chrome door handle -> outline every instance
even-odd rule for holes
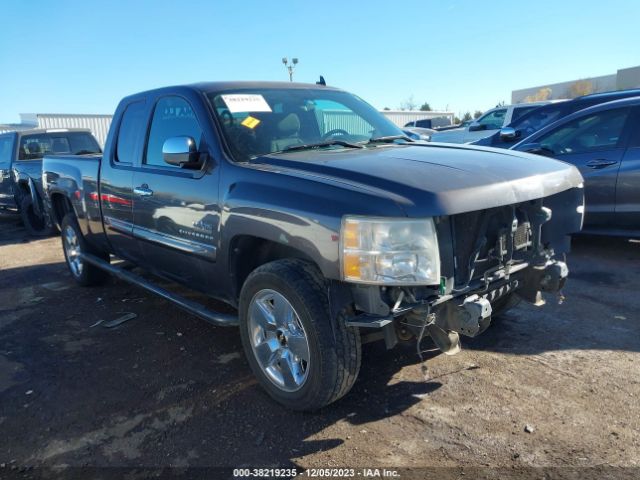
[[[587,166],[593,169],[598,169],[619,163],[618,162],[614,160],[596,159],[598,160],[593,160],[586,163],[586,167]]]
[[[134,188],[133,192],[137,195],[144,197],[152,196],[153,194],[153,190],[149,189],[147,185],[143,183],[143,185]]]

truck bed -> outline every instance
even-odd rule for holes
[[[80,155],[46,155],[42,161],[43,188],[45,193],[44,198],[53,212],[58,212],[61,207],[57,202],[68,201],[72,202],[75,211],[81,228],[85,235],[104,235],[100,211],[98,187],[100,165],[102,154]]]

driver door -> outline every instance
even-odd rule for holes
[[[11,174],[11,166],[16,135],[14,134],[0,136],[0,207],[7,207],[11,208],[15,207],[14,197]]]
[[[629,116],[630,108],[619,108],[591,113],[574,119],[543,135],[536,140],[542,147],[553,152],[553,158],[573,164],[579,169],[585,180],[585,225],[589,227],[610,226],[614,218],[617,176],[625,150],[625,130]]]

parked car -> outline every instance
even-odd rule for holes
[[[101,153],[98,143],[89,130],[73,129],[30,130],[0,134],[0,208],[19,211],[25,227],[29,234],[36,236],[51,234],[52,223],[42,204],[42,184],[41,179],[42,159],[45,154],[66,154],[77,155]]]
[[[435,130],[427,128],[413,127],[403,127],[402,130],[408,137],[414,140],[430,141],[432,133],[435,133]]]
[[[547,104],[551,102],[533,102],[533,103],[499,106],[486,112],[476,120],[472,121],[468,126],[455,129],[450,129],[438,132],[432,136],[431,141],[442,143],[469,143],[491,135],[498,131],[504,126],[516,120],[528,112],[542,105]]]
[[[471,142],[475,145],[488,146],[499,148],[509,148],[520,141],[546,126],[580,110],[599,104],[619,99],[640,96],[640,89],[632,89],[586,95],[564,102],[555,102],[538,108],[528,112],[513,121],[507,126],[487,137]]]
[[[216,325],[237,326],[249,364],[264,389],[276,400],[293,409],[313,410],[333,402],[350,391],[360,369],[362,341],[382,337],[389,349],[398,341],[429,336],[447,354],[459,351],[459,335],[476,336],[488,327],[491,317],[509,308],[517,297],[540,305],[542,291],[555,292],[563,286],[569,269],[554,257],[568,251],[570,234],[579,230],[582,220],[583,180],[575,166],[518,152],[500,153],[475,147],[439,147],[407,140],[399,128],[358,97],[336,88],[305,84],[262,82],[217,82],[152,90],[125,98],[117,108],[102,157],[46,156],[43,167],[47,202],[61,228],[64,255],[72,277],[83,286],[99,283],[110,273],[160,295]],[[238,315],[213,311],[109,261],[113,256],[237,307]]]
[[[422,119],[411,121],[405,124],[404,127],[415,127],[420,128],[433,129],[443,127],[447,127],[451,125],[451,120],[447,117],[434,117],[436,118]]]
[[[468,127],[475,120],[466,120],[457,124],[446,126],[438,127],[434,127],[434,129],[438,132]]]
[[[535,153],[555,158],[576,166],[581,172],[585,180],[585,232],[613,235],[640,236],[640,96],[597,105],[572,114],[546,127],[512,147],[513,150]]]

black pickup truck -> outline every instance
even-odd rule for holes
[[[260,82],[219,82],[164,88],[129,96],[118,105],[102,158],[44,157],[43,173],[47,202],[61,230],[64,253],[72,276],[83,286],[100,282],[109,273],[150,290],[217,325],[238,326],[247,358],[264,389],[276,400],[293,409],[314,410],[332,402],[349,392],[359,372],[362,342],[374,339],[384,340],[390,349],[398,342],[429,337],[447,354],[459,350],[459,334],[474,336],[485,330],[493,316],[510,307],[519,298],[542,305],[542,292],[559,292],[568,274],[567,266],[554,257],[569,251],[570,234],[580,230],[583,216],[583,179],[575,166],[523,153],[462,146],[415,144],[365,101],[342,90],[320,85]],[[212,311],[149,280],[159,275],[223,301],[237,309],[237,315]],[[141,267],[152,275],[136,275],[118,259]]]
[[[34,129],[0,134],[0,209],[19,211],[26,229],[31,236],[49,235],[52,231],[52,223],[46,211],[43,207],[41,175],[42,169],[42,159],[45,154],[61,154],[80,155],[102,153],[98,142],[88,129]]]

